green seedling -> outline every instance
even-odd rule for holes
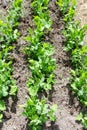
[[[54,82],[54,74],[49,74],[51,75],[47,78],[44,77],[46,76],[41,74],[39,77],[40,78],[33,76],[35,77],[29,78],[29,82],[28,80],[27,84],[30,96],[31,94],[31,96],[35,96],[39,93],[37,92],[43,92],[44,90],[47,91],[52,89],[52,85]],[[34,79],[33,80],[33,78],[34,78]]]
[[[2,111],[6,110],[6,108],[5,104],[3,100],[0,100],[0,124],[2,121],[3,116]]]
[[[2,101],[3,98],[8,96],[9,95],[15,95],[17,91],[17,86],[14,86],[14,82],[16,82],[12,79],[11,75],[12,71],[11,63],[12,64],[11,62],[6,63],[5,61],[0,59],[0,123],[2,118],[3,117],[1,113],[3,111],[6,109],[4,101]]]
[[[51,108],[50,106],[47,102],[47,101],[42,99],[42,96],[40,100],[35,97],[39,97],[39,93],[44,94],[43,91],[47,91],[51,90],[54,82],[54,75],[55,65],[55,61],[52,57],[52,56],[54,52],[54,48],[50,43],[44,42],[44,36],[46,35],[47,31],[51,30],[52,21],[51,20],[49,14],[48,8],[48,4],[49,0],[34,0],[31,5],[34,11],[34,18],[33,20],[35,25],[35,29],[29,29],[29,36],[25,37],[24,39],[29,43],[25,48],[24,50],[27,56],[29,64],[29,67],[32,73],[31,76],[27,82],[30,98],[29,98],[25,107],[24,115],[29,119],[29,123],[30,129],[35,130],[41,130],[44,123],[48,120],[54,121],[55,119],[54,113],[55,109],[56,106],[54,104]]]
[[[60,9],[60,10],[63,14],[67,14],[69,8],[70,2],[70,0],[58,0],[57,3]]]
[[[68,52],[70,52],[69,53],[71,57],[71,61],[73,70],[71,70],[72,77],[71,80],[70,79],[72,89],[80,102],[85,106],[83,107],[87,107],[87,46],[84,46],[84,42],[83,41],[87,27],[87,25],[83,26],[85,27],[80,27],[80,23],[79,22],[75,22],[74,19],[75,12],[76,0],[68,1],[70,0],[62,1],[64,0],[59,0],[58,4],[60,8],[60,9],[63,13],[64,16],[63,19],[65,27],[63,31],[63,35],[65,36],[64,46],[65,46],[64,50]],[[87,114],[84,114],[80,113],[80,114],[77,118],[78,121],[81,121],[82,125],[87,129]]]
[[[69,51],[71,51],[72,53],[73,49],[77,48],[77,50],[79,46],[80,48],[83,44],[83,39],[85,35],[85,32],[86,26],[82,27],[83,28],[80,27],[78,22],[75,23],[75,22],[70,23],[72,22],[68,23],[68,25],[67,25],[65,30],[63,30],[63,35],[65,36],[65,40],[64,44],[65,42],[65,46],[64,50]]]
[[[85,46],[81,47],[83,48],[78,48],[73,50],[71,55],[72,57],[72,64],[75,70],[75,67],[77,69],[78,67],[78,70],[82,70],[81,69],[86,67],[87,65],[87,47]]]
[[[5,107],[4,99],[10,95],[15,95],[17,91],[18,90],[16,84],[15,86],[15,81],[12,77],[13,68],[12,67],[12,61],[10,57],[9,53],[14,47],[12,45],[13,42],[16,41],[19,35],[18,30],[16,28],[18,25],[18,21],[20,16],[22,0],[14,0],[12,3],[12,5],[8,11],[8,17],[7,15],[6,19],[4,23],[1,19],[0,22],[0,44],[1,42],[0,49],[0,122],[2,121],[3,115],[2,113],[5,109],[6,111],[6,105]]]
[[[81,103],[85,105],[86,107],[87,105],[87,86],[86,88],[87,84],[87,71],[86,70],[82,70],[82,72],[80,69],[80,75],[78,78],[75,74],[75,77],[72,78],[72,84],[71,85],[74,91],[78,97]]]
[[[70,15],[67,17],[70,18],[73,13],[73,10],[75,13],[76,0],[59,0],[55,3],[57,3],[60,9],[60,10],[63,14],[63,16],[64,14],[66,18],[66,15]],[[73,16],[74,16],[74,15],[73,14]]]
[[[81,121],[81,122],[85,129],[87,129],[87,112],[84,116],[81,112],[77,117],[76,119],[77,121]]]
[[[29,98],[26,105],[25,106],[25,110],[23,114],[26,115],[30,122],[29,123],[30,128],[33,130],[41,130],[44,123],[46,123],[46,121],[50,119],[51,121],[55,121],[55,117],[54,113],[57,108],[57,106],[55,105],[50,106],[50,105],[46,103],[46,100],[42,99],[40,100],[34,97],[33,98]]]
[[[37,28],[40,32],[46,30],[46,29],[50,29],[50,28],[52,24],[52,22],[49,17],[48,14],[43,14],[39,17],[40,16],[35,16],[34,18],[34,22]],[[47,13],[47,12],[46,11],[46,13]]]
[[[37,13],[39,17],[40,16],[43,14],[46,14],[42,12],[44,11],[47,11],[48,7],[48,4],[49,0],[40,0],[36,1],[38,0],[34,0],[31,5],[34,10],[34,12],[37,16]]]
[[[0,22],[1,20],[0,25],[1,35],[0,42],[6,42],[6,45],[10,44],[12,42],[16,41],[17,37],[18,39],[19,34],[17,29],[15,29],[18,25],[18,21],[21,15],[20,11],[21,13],[21,8],[22,0],[14,0],[12,3],[12,5],[10,9],[8,11],[8,16],[6,18],[6,22],[4,23],[1,19]]]

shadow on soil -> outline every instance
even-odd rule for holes
[[[68,85],[64,86],[68,88],[69,102],[69,104],[71,107],[77,109],[75,110],[79,112],[78,113],[82,112],[84,115],[87,111],[87,107],[85,107],[81,104],[76,96],[73,92],[70,86],[70,84],[66,84]],[[75,121],[76,123],[81,124],[81,122],[77,121]],[[83,130],[87,130],[87,129],[83,128],[81,129]],[[73,114],[72,112],[71,114]]]
[[[69,100],[69,104],[70,106],[74,106],[75,109],[79,111],[77,112],[82,112],[83,113],[87,111],[87,107],[83,106],[80,102],[77,97],[72,90],[69,83],[68,85],[67,83],[66,87],[68,88]]]
[[[47,127],[44,127],[43,130],[46,130],[44,129],[49,130],[60,130],[58,125],[52,122],[51,121],[51,126]]]
[[[60,130],[59,127],[59,126],[52,122],[51,124],[52,125],[48,127],[44,126],[43,126],[42,130]],[[29,130],[31,129],[29,127],[27,123],[25,130]],[[21,129],[22,130],[24,130],[24,129],[25,128]]]
[[[3,127],[3,123],[10,119],[11,118],[11,114],[10,111],[13,113],[16,113],[16,107],[18,99],[18,97],[16,96],[11,96],[13,97],[8,97],[10,98],[6,100],[6,107],[7,107],[6,111],[3,112],[3,120],[0,124],[0,128],[2,128]],[[9,109],[10,106],[10,110]],[[11,103],[11,104],[10,105],[10,103]],[[0,130],[1,130],[2,129],[0,129]]]

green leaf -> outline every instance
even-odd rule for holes
[[[15,95],[18,90],[18,87],[14,85],[15,86],[11,86],[11,89],[9,94],[11,95]]]
[[[0,111],[2,111],[6,110],[6,107],[4,101],[0,101]]]
[[[17,29],[16,30],[15,28],[14,32],[13,36],[14,34],[14,39],[17,39],[19,35],[19,33]]]
[[[0,124],[2,122],[3,114],[0,113]]]
[[[75,92],[76,91],[78,90],[78,89],[75,82],[74,81],[71,85],[71,86]]]
[[[83,114],[81,112],[76,118],[76,120],[81,121],[83,117]]]
[[[38,91],[38,87],[34,86],[28,88],[30,96],[31,95],[32,96],[36,96]]]
[[[4,97],[8,96],[8,86],[3,87],[5,86],[3,86],[2,90],[3,94]]]
[[[55,104],[54,103],[51,107],[51,110],[55,112],[57,110],[58,106]]]
[[[75,76],[75,71],[73,70],[71,70],[71,75],[74,76]]]

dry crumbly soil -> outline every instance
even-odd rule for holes
[[[45,40],[50,42],[51,44],[55,46],[55,53],[53,57],[56,59],[57,68],[55,72],[56,76],[55,79],[56,81],[54,85],[54,89],[52,93],[51,91],[50,94],[49,100],[50,100],[58,105],[58,110],[57,108],[56,115],[57,119],[55,123],[53,123],[47,122],[46,127],[42,129],[45,130],[83,130],[82,125],[76,122],[76,117],[78,114],[81,108],[77,99],[73,94],[70,89],[69,81],[70,75],[71,66],[70,65],[70,59],[68,55],[63,51],[63,37],[61,34],[61,30],[63,29],[63,25],[60,12],[59,11],[57,6],[56,5],[56,0],[50,0],[49,7],[51,17],[53,22],[52,29],[49,35],[47,36],[45,36]],[[7,109],[4,113],[4,117],[3,122],[4,123],[0,124],[0,130],[29,130],[27,123],[28,122],[26,118],[21,114],[23,111],[22,105],[26,102],[26,100],[28,97],[27,87],[26,84],[27,78],[31,73],[27,66],[29,66],[27,62],[26,57],[22,51],[24,46],[27,44],[22,38],[28,34],[28,28],[31,27],[33,28],[32,15],[32,11],[30,7],[31,0],[23,0],[23,7],[24,17],[20,20],[19,31],[21,35],[17,42],[18,43],[13,43],[14,47],[15,45],[16,47],[12,53],[10,54],[14,57],[14,61],[13,65],[14,69],[13,76],[16,80],[17,85],[19,90],[17,96],[18,97],[8,97],[10,98],[6,101]],[[6,16],[9,5],[11,0],[0,0],[0,16],[3,20],[4,16]]]

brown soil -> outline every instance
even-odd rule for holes
[[[58,8],[55,3],[56,3],[56,0],[51,0],[49,4],[49,8],[50,12],[53,22],[52,30],[49,35],[50,36],[46,36],[46,41],[48,41],[55,46],[55,52],[54,57],[56,60],[57,68],[55,72],[56,76],[56,81],[54,85],[54,91],[50,93],[50,100],[57,104],[58,106],[58,110],[57,108],[56,115],[57,119],[55,123],[49,123],[49,121],[44,129],[45,130],[83,130],[82,126],[76,122],[76,117],[78,114],[80,110],[79,102],[78,101],[76,97],[74,97],[70,89],[69,81],[70,75],[70,70],[71,70],[69,57],[63,50],[63,36],[61,35],[61,31],[63,27],[62,21],[60,15]],[[19,30],[21,35],[17,42],[12,44],[16,46],[16,47],[12,53],[11,55],[14,57],[14,63],[13,65],[14,69],[13,76],[16,80],[17,85],[19,89],[17,96],[12,98],[10,96],[7,102],[7,111],[4,112],[4,117],[3,122],[0,126],[0,130],[29,130],[29,128],[27,126],[27,119],[21,114],[23,111],[22,105],[26,102],[26,100],[28,97],[26,83],[27,78],[30,74],[30,72],[28,68],[28,64],[25,56],[22,51],[24,46],[27,44],[22,38],[28,34],[28,29],[29,27],[33,27],[32,20],[32,12],[30,6],[31,0],[23,0],[23,4],[24,16],[20,21],[22,21],[20,23]],[[6,16],[6,11],[9,5],[9,0],[8,1],[4,0],[6,1],[5,6],[3,6],[3,1],[0,1],[0,16],[2,15],[1,10]]]

